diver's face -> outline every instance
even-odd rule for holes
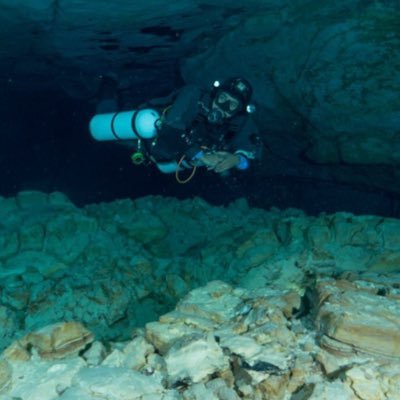
[[[222,114],[223,118],[229,118],[233,116],[239,109],[241,105],[240,101],[229,93],[224,91],[219,91],[216,95],[212,103],[212,109],[218,109]]]

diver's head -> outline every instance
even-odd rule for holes
[[[249,82],[242,78],[232,78],[220,85],[213,84],[216,89],[212,101],[211,108],[208,115],[208,122],[216,124],[222,123],[225,120],[233,117],[238,114],[246,112],[252,93],[252,88]]]
[[[225,120],[231,118],[239,112],[241,108],[241,101],[237,97],[233,96],[228,92],[223,90],[218,90],[213,99],[210,110],[208,114],[208,121],[211,123],[217,124],[221,123]]]

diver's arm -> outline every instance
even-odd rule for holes
[[[259,132],[257,127],[253,120],[249,117],[245,122],[241,128],[234,137],[229,144],[230,149],[232,153],[240,157],[240,161],[237,167],[242,170],[246,169],[250,166],[251,160],[260,159],[261,149],[259,136]]]

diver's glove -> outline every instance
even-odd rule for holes
[[[241,154],[235,153],[235,155],[239,156],[240,160],[238,164],[237,163],[236,168],[241,169],[239,170],[244,170],[248,168],[250,164],[248,158],[244,156]]]
[[[218,151],[208,152],[200,151],[192,158],[192,162],[195,162],[197,166],[202,165],[207,167],[207,169],[215,171],[217,173],[221,173],[227,171],[232,168],[236,167],[240,169],[246,169],[248,166],[248,160],[243,156],[239,154],[234,154],[224,151]]]
[[[216,173],[222,173],[240,165],[241,161],[241,156],[237,154],[233,154],[228,152],[217,152],[220,157],[220,161],[219,162],[213,169]]]

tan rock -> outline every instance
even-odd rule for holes
[[[7,360],[2,359],[4,360],[0,360],[0,394],[6,392],[9,388],[11,384],[12,378],[12,369],[10,365],[7,361]]]
[[[203,331],[212,331],[218,325],[209,319],[195,314],[190,314],[174,310],[168,313],[161,316],[159,320],[162,323],[182,323],[188,326],[193,328],[197,328]]]
[[[227,370],[220,372],[220,374],[219,375],[221,379],[223,379],[228,387],[233,387],[235,383],[235,378],[233,373],[231,369],[227,369]]]
[[[29,360],[31,356],[29,352],[26,348],[23,343],[22,343],[18,340],[14,342],[8,347],[4,350],[3,355],[4,358],[11,361],[27,361]]]
[[[65,322],[47,326],[37,331],[30,333],[18,341],[18,344],[12,344],[6,351],[10,358],[23,358],[27,355],[24,351],[28,351],[33,347],[40,357],[46,359],[58,359],[70,356],[76,355],[90,343],[94,340],[93,334],[78,322]]]
[[[325,349],[332,354],[336,356],[351,358],[356,354],[355,351],[354,347],[348,344],[343,343],[337,340],[333,339],[326,335],[322,335],[319,339],[319,344],[321,348]]]
[[[382,388],[378,370],[372,366],[358,366],[346,371],[345,376],[346,376],[345,381],[352,389],[354,391],[358,398],[365,400],[386,400],[387,398],[385,392]]]
[[[301,297],[299,293],[294,291],[290,291],[288,292],[282,296],[282,299],[284,303],[281,309],[286,318],[292,317],[294,311],[296,310],[300,310],[301,302]]]
[[[333,373],[339,370],[343,366],[351,364],[351,359],[343,357],[336,357],[332,352],[332,348],[330,348],[330,352],[323,350],[325,349],[320,349],[316,356],[316,360],[321,364],[324,373],[328,375]],[[348,349],[349,353],[351,349]],[[350,354],[353,355],[352,351]]]
[[[290,378],[287,384],[287,390],[290,394],[296,391],[301,387],[303,387],[310,378],[310,377],[319,373],[316,366],[312,356],[308,353],[300,353],[295,360],[294,364],[291,368],[290,373]]]
[[[264,396],[264,398],[269,399],[269,398],[274,399],[284,399],[284,395],[290,379],[289,374],[282,375],[272,375],[256,386]]]
[[[161,354],[165,354],[173,345],[177,340],[183,337],[192,335],[195,333],[201,333],[201,330],[188,326],[183,323],[171,323],[151,322],[146,325],[146,332],[145,337]]]
[[[394,365],[393,363],[388,365],[384,368],[381,368],[381,376],[383,376],[383,381],[387,398],[395,400],[400,400],[400,366],[398,363]]]
[[[365,353],[386,357],[400,359],[400,300],[377,295],[359,287],[354,283],[342,281],[337,282],[331,281],[323,281],[318,284],[319,306],[316,322],[319,330],[323,337],[321,343],[327,349],[348,354],[354,350]]]

